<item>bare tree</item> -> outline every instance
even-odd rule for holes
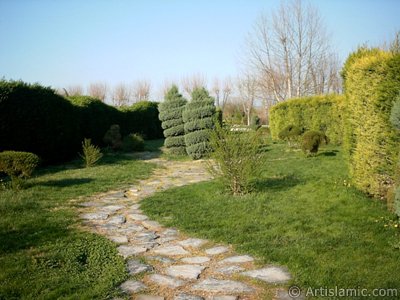
[[[321,93],[327,93],[333,90],[338,90],[337,86],[340,82],[338,73],[339,69],[336,58],[332,53],[330,42],[323,23],[318,11],[312,5],[303,5],[302,0],[292,0],[288,2],[283,2],[278,10],[269,15],[261,15],[247,39],[246,60],[249,67],[253,69],[257,77],[265,99],[272,100],[279,102],[292,97],[300,97],[306,95]]]
[[[220,107],[220,83],[218,78],[215,78],[213,82],[213,84],[211,90],[215,97],[216,105],[218,107]]]
[[[60,92],[60,94],[63,94],[68,97],[69,96],[80,96],[84,94],[83,89],[84,88],[80,85],[71,85],[66,88],[63,88],[63,93]]]
[[[139,80],[135,82],[133,86],[133,95],[135,102],[149,100],[150,94],[151,85],[150,81],[146,80]]]
[[[126,84],[123,83],[119,83],[121,84],[116,85],[113,90],[112,97],[113,104],[116,106],[121,106],[128,105],[130,101],[130,91]]]
[[[185,92],[190,96],[195,88],[206,87],[207,83],[206,77],[203,75],[199,73],[189,76],[185,76],[187,77],[182,78],[182,87]]]
[[[222,89],[222,100],[221,107],[222,111],[223,111],[231,96],[233,92],[233,85],[232,81],[230,77],[226,77],[228,78],[225,78]]]
[[[238,79],[237,84],[238,89],[242,105],[247,118],[247,125],[249,126],[251,122],[251,115],[256,97],[257,95],[257,91],[258,83],[255,77],[249,74],[245,74],[240,78]]]
[[[92,97],[96,98],[102,101],[103,102],[105,102],[107,96],[108,88],[107,84],[103,82],[97,82],[95,83],[91,83],[88,88],[88,94]]]
[[[228,77],[221,81],[220,82],[219,78],[215,78],[212,86],[211,91],[216,100],[216,106],[221,108],[221,110],[224,110],[224,108],[230,97],[233,91],[233,86],[232,81],[230,77]]]

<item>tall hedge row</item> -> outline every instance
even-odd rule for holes
[[[35,84],[30,84],[19,81],[12,81],[0,80],[0,151],[8,150],[32,152],[38,155],[44,163],[62,162],[74,157],[80,150],[83,138],[91,138],[94,144],[103,145],[103,136],[112,124],[120,125],[122,133],[126,134],[134,132],[143,134],[149,139],[162,137],[162,130],[158,115],[157,103],[151,102],[140,102],[121,110],[117,109],[91,97],[72,97],[67,99],[56,94],[53,89]]]
[[[344,96],[330,94],[332,95],[326,95],[306,97],[297,99],[292,99],[278,104],[272,107],[270,111],[270,128],[272,139],[278,139],[278,134],[286,127],[290,125],[294,125],[305,128],[306,130],[323,131],[329,138],[332,144],[342,144],[343,120],[343,112]]]
[[[177,87],[173,86],[167,93],[165,97],[164,102],[159,104],[159,118],[162,122],[162,127],[164,130],[164,134],[165,140],[164,144],[167,149],[169,149],[170,153],[175,154],[181,155],[186,153],[184,123],[182,117],[182,113],[184,109],[187,102],[182,96],[179,92]]]
[[[130,106],[119,109],[123,112],[123,116],[121,122],[121,130],[123,135],[131,133],[139,133],[146,139],[157,139],[163,137],[163,131],[161,126],[161,122],[158,117],[159,113],[158,107],[159,103],[155,102],[147,101],[140,101]]]
[[[184,125],[186,150],[187,154],[194,159],[198,159],[204,156],[209,150],[209,142],[210,134],[209,130],[213,128],[216,117],[215,116],[216,110],[213,98],[209,96],[207,90],[203,88],[197,88],[192,93],[192,100],[188,102],[182,114]]]
[[[365,192],[377,197],[385,197],[388,189],[393,183],[393,177],[399,150],[399,135],[390,123],[390,112],[397,95],[400,91],[400,56],[380,50],[374,49],[369,51],[365,50],[349,57],[350,61],[346,62],[343,74],[345,78],[346,106],[344,149],[348,156],[349,172],[355,186]]]
[[[95,145],[104,146],[103,138],[106,131],[114,124],[120,124],[124,114],[117,109],[106,104],[100,100],[89,96],[72,96],[67,99],[75,106],[79,113],[79,118],[75,121],[79,124],[80,130],[80,139],[86,138],[90,138]]]
[[[0,80],[0,151],[8,150],[32,152],[36,154],[45,162],[56,162],[63,161],[70,158],[76,154],[80,147],[81,139],[79,124],[79,113],[75,106],[68,101],[55,93],[52,89],[35,84],[33,85],[18,81],[10,81]]]

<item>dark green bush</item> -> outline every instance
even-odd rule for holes
[[[270,111],[270,129],[272,138],[276,140],[280,132],[289,125],[295,124],[308,130],[322,131],[329,136],[333,144],[341,144],[343,137],[343,111],[344,95],[330,95],[314,96],[297,99],[288,100],[273,106]]]
[[[39,163],[39,157],[32,153],[27,152],[11,151],[0,152],[0,173],[2,172],[10,176],[12,183],[13,188],[17,188],[21,186],[21,179],[30,177],[32,173]]]
[[[124,113],[124,121],[120,123],[121,125],[121,131],[124,136],[133,132],[138,133],[142,135],[144,139],[157,139],[163,137],[163,131],[161,126],[161,122],[158,117],[159,113],[158,108],[158,102],[140,101],[128,107],[123,107],[119,109]]]
[[[144,149],[144,141],[143,137],[140,134],[134,133],[128,135],[123,138],[122,147],[123,151],[127,152],[138,151],[143,151]]]
[[[185,133],[184,128],[184,123],[182,117],[182,113],[184,109],[187,102],[182,96],[179,92],[177,87],[173,86],[166,94],[164,102],[159,104],[159,118],[162,123],[162,127],[164,130],[163,135],[164,133],[165,140],[164,144],[170,153],[175,154],[186,154],[186,148],[184,136]]]
[[[328,138],[323,132],[315,131],[308,131],[304,133],[302,140],[302,144],[301,146],[304,153],[308,156],[316,155],[318,152],[320,144],[321,145],[330,143]]]
[[[346,113],[344,148],[348,161],[350,176],[354,185],[363,191],[377,197],[386,197],[388,191],[394,182],[399,149],[398,143],[399,139],[399,133],[390,122],[390,114],[396,98],[400,91],[400,55],[376,49],[365,50],[358,56],[351,55],[345,69]]]
[[[182,116],[184,123],[186,151],[193,159],[198,159],[206,155],[210,150],[209,143],[210,129],[214,127],[216,119],[215,113],[216,111],[213,98],[209,96],[208,92],[203,88],[198,88],[193,91],[192,95],[192,99],[186,106],[182,114]]]
[[[122,136],[120,132],[120,126],[116,124],[113,124],[107,131],[105,134],[103,139],[104,143],[111,147],[114,150],[118,150],[122,148]]]
[[[80,148],[80,144],[82,139],[79,130],[79,112],[71,103],[55,93],[51,88],[43,87],[37,84],[32,85],[19,81],[10,81],[0,80],[0,151],[9,150],[32,152],[39,156],[44,163],[48,163],[61,162],[74,157]]]
[[[250,127],[254,130],[258,130],[261,126],[261,122],[260,118],[256,115],[253,115],[251,118],[250,123]]]
[[[80,127],[80,140],[86,138],[90,138],[93,143],[100,146],[104,145],[103,138],[106,131],[114,124],[122,124],[124,121],[124,114],[117,109],[111,106],[106,104],[100,100],[89,96],[74,96],[67,98],[71,103],[76,106],[79,112],[79,118],[76,120]]]
[[[288,125],[281,131],[280,131],[278,135],[279,139],[283,140],[287,142],[290,147],[295,146],[299,143],[304,132],[304,128],[302,128],[298,126],[292,125]]]

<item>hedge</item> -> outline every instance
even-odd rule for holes
[[[124,113],[123,122],[122,120],[120,125],[121,127],[121,132],[124,136],[131,133],[138,133],[143,136],[144,139],[157,139],[163,137],[163,133],[161,125],[161,122],[158,117],[159,113],[158,107],[159,103],[155,102],[145,101],[140,101],[128,107],[123,107],[119,109]]]
[[[302,127],[306,130],[322,131],[327,135],[333,144],[342,144],[343,120],[343,114],[344,96],[333,94],[327,95],[313,96],[289,100],[273,106],[270,111],[270,129],[272,138],[277,140],[280,132],[285,128],[290,125]]]
[[[400,91],[400,55],[374,49],[368,51],[364,49],[361,55],[350,57],[343,74],[346,79],[345,83],[346,99],[346,114],[344,147],[348,160],[350,177],[356,187],[376,197],[385,197],[389,188],[393,185],[393,178],[399,150],[399,135],[389,122],[391,109],[396,98]]]
[[[185,132],[184,127],[184,123],[182,117],[182,113],[184,109],[187,102],[182,96],[176,86],[172,86],[170,90],[166,94],[164,102],[159,104],[159,118],[162,122],[162,127],[164,130],[165,143],[164,144],[167,149],[169,149],[170,153],[177,154],[186,154],[186,148],[184,136]]]
[[[92,143],[100,146],[104,146],[103,137],[112,124],[120,124],[124,122],[124,114],[116,108],[106,104],[100,100],[89,96],[73,96],[67,98],[71,103],[75,105],[79,111],[79,119],[78,119],[80,130],[80,140],[87,138],[91,139]]]
[[[12,81],[0,80],[0,151],[9,150],[29,152],[34,153],[40,157],[44,163],[60,162],[69,159],[77,154],[81,146],[81,136],[79,130],[79,112],[71,103],[55,93],[53,89],[35,84],[30,84],[19,81]]]
[[[216,120],[216,110],[213,99],[204,88],[198,88],[193,91],[192,95],[192,99],[186,106],[182,114],[184,124],[185,133],[186,153],[194,159],[198,159],[204,156],[209,150],[209,142],[210,134],[209,130],[213,127]]]
[[[104,135],[111,125],[116,124],[120,125],[122,134],[139,133],[149,139],[162,138],[161,124],[158,118],[158,103],[150,102],[139,102],[129,107],[119,110],[96,99],[85,96],[65,98],[57,94],[53,89],[35,84],[30,84],[19,81],[12,81],[0,80],[0,151],[9,150],[31,152],[39,156],[44,164],[62,162],[75,157],[81,149],[81,143],[85,137],[91,139],[95,145],[103,145],[103,139]]]

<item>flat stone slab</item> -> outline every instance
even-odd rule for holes
[[[170,256],[174,256],[187,255],[190,253],[184,249],[180,246],[163,246],[154,250],[154,253],[161,255]]]
[[[138,210],[140,208],[140,204],[134,204],[129,207],[129,208],[133,210]]]
[[[276,294],[274,299],[279,300],[305,300],[305,298],[304,294],[301,294],[295,297],[295,295],[293,295],[293,297],[290,296],[288,290],[286,289],[280,289],[276,291]]]
[[[96,213],[86,213],[81,215],[81,218],[87,220],[106,220],[108,218],[109,214],[105,212],[98,212]]]
[[[140,261],[134,260],[132,259],[127,262],[127,268],[130,275],[133,275],[138,274],[144,272],[152,271],[153,269],[153,267],[147,264],[141,263]]]
[[[230,280],[222,280],[211,278],[200,281],[191,288],[195,291],[210,292],[233,293],[247,293],[254,292],[255,289],[241,282]]]
[[[223,274],[229,275],[232,274],[244,271],[245,269],[242,267],[234,265],[230,265],[232,266],[225,266],[217,269],[216,272]]]
[[[200,247],[206,243],[207,243],[207,241],[202,239],[190,238],[179,242],[178,243],[178,244],[184,247],[189,247],[196,248]]]
[[[193,295],[185,293],[181,293],[177,295],[174,298],[174,300],[204,300],[204,298],[196,295]]]
[[[143,226],[148,229],[158,229],[162,227],[160,223],[156,222],[157,221],[144,220],[142,223]]]
[[[156,233],[146,231],[148,232],[140,232],[134,235],[133,239],[136,240],[138,240],[144,242],[152,242],[159,237]]]
[[[165,236],[175,236],[179,234],[179,232],[177,230],[173,229],[167,229],[165,230],[161,233]]]
[[[175,277],[186,279],[197,279],[205,268],[204,266],[194,265],[176,265],[166,268],[165,272],[169,275]]]
[[[91,201],[87,202],[84,202],[79,204],[79,206],[84,207],[96,207],[101,206],[101,204],[97,202]]]
[[[114,216],[109,219],[107,223],[109,224],[120,225],[126,222],[126,220],[124,216],[120,215],[116,216]]]
[[[116,212],[124,208],[124,206],[120,205],[107,205],[109,206],[104,206],[100,209],[103,211],[111,214]]]
[[[291,278],[290,274],[287,271],[280,267],[273,266],[271,267],[267,267],[262,269],[247,271],[240,274],[247,276],[264,281],[268,283],[284,283],[290,280]]]
[[[181,261],[185,263],[192,264],[200,264],[205,263],[210,261],[210,258],[208,257],[202,256],[198,256],[196,257],[192,257],[182,258]]]
[[[254,258],[248,255],[242,255],[240,256],[234,256],[227,258],[224,259],[220,261],[220,264],[240,263],[242,263],[250,262],[254,261]]]
[[[213,296],[209,299],[212,300],[237,300],[238,298],[238,296],[222,295],[218,295],[220,296]]]
[[[109,236],[109,239],[114,242],[120,244],[128,243],[128,237],[126,236]]]
[[[170,288],[177,288],[185,284],[185,282],[184,281],[173,277],[162,275],[157,274],[153,274],[149,276],[149,280],[157,284],[162,286],[166,286]]]
[[[142,232],[144,229],[144,227],[140,225],[134,224],[124,224],[122,227],[118,228],[118,231],[121,232],[128,234],[134,234],[132,233]]]
[[[125,258],[143,253],[147,251],[148,250],[146,247],[140,246],[133,246],[121,245],[123,246],[119,246],[117,249],[120,255],[121,255]]]
[[[135,214],[130,214],[128,215],[130,219],[134,220],[135,221],[140,221],[147,220],[148,218],[148,217],[142,214],[137,214],[133,213]]]
[[[120,288],[126,293],[136,293],[144,290],[148,287],[146,285],[139,281],[132,280],[128,280],[121,284]]]
[[[165,298],[160,296],[148,295],[139,295],[134,299],[139,300],[164,300]]]
[[[222,254],[229,251],[229,248],[224,246],[218,246],[216,247],[210,248],[204,251],[208,255],[217,255]]]
[[[157,240],[159,243],[160,244],[164,244],[169,242],[174,241],[178,238],[174,236],[168,236],[166,237],[162,237]]]
[[[167,257],[159,256],[148,256],[147,259],[158,261],[165,264],[170,264],[175,262],[175,260]]]

